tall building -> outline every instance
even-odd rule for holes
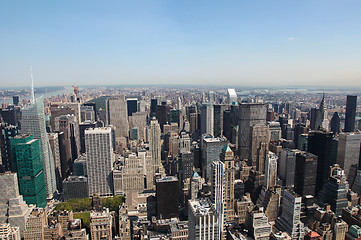
[[[311,115],[310,122],[310,129],[313,130],[317,130],[321,127],[322,123],[322,114],[321,110],[316,108],[312,108],[310,114]]]
[[[201,109],[201,134],[215,135],[214,134],[214,111],[213,104],[211,103],[203,103]]]
[[[222,148],[225,144],[226,140],[222,138],[217,138],[205,137],[203,138],[202,149],[202,177],[206,179],[206,181],[210,181],[211,177],[211,164],[215,161],[219,161]]]
[[[41,151],[43,163],[43,167],[45,178],[47,198],[52,198],[53,194],[56,190],[55,164],[49,141],[45,123],[44,105],[41,98],[35,101],[35,103],[32,103],[25,106],[22,112],[21,125],[21,134],[32,134],[35,139],[39,139],[41,143]]]
[[[251,138],[252,136],[250,143],[250,154],[248,158],[249,162],[249,165],[254,167],[258,172],[263,173],[265,168],[264,164],[265,164],[269,150],[270,134],[269,130],[269,126],[268,126],[264,124],[257,124],[252,126],[251,127]]]
[[[357,96],[347,95],[346,106],[345,126],[344,132],[353,132],[355,129],[355,122],[357,103]]]
[[[43,164],[42,160],[41,149],[41,144],[39,139],[34,139],[33,135],[19,135],[11,139],[11,145],[13,156],[14,165],[14,169],[18,174],[18,178],[20,194],[23,195],[25,201],[29,204],[34,204],[40,207],[46,207],[46,190],[44,178]]]
[[[315,196],[316,177],[317,173],[317,156],[307,152],[301,152],[296,155],[295,182],[295,186],[294,188],[296,193],[297,193],[303,197],[307,196],[305,195],[310,195]]]
[[[338,142],[337,159],[337,164],[343,169],[344,169],[346,177],[348,178],[349,176],[351,166],[357,164],[358,162],[360,150],[361,137],[361,133],[340,133]]]
[[[154,170],[152,171],[155,173],[161,173],[162,169],[161,156],[161,144],[162,146],[161,139],[161,132],[160,125],[156,119],[152,119],[149,126],[148,130],[149,146],[149,150],[152,157],[152,165]]]
[[[188,209],[188,240],[213,240],[220,239],[219,232],[219,225],[218,221],[219,217],[210,199],[206,198],[207,199],[192,200],[188,201],[189,206]]]
[[[92,122],[88,121],[87,122],[83,122],[79,124],[79,129],[80,145],[80,153],[85,153],[85,130],[89,128],[95,128],[96,126],[96,122]]]
[[[336,163],[337,158],[337,154],[338,142],[334,137],[333,133],[322,131],[311,131],[308,135],[308,152],[312,153],[318,157],[317,169],[316,186],[316,192],[318,193],[321,189],[324,183],[329,177],[329,170],[332,165]]]
[[[14,171],[13,167],[12,154],[10,142],[10,139],[14,137],[19,134],[19,129],[17,126],[9,125],[4,124],[6,125],[0,124],[1,130],[0,137],[1,145],[2,165],[4,166],[4,170],[7,171]]]
[[[233,105],[237,105],[238,103],[237,98],[237,94],[235,90],[236,89],[228,89],[227,92],[227,100],[228,104]]]
[[[277,182],[277,163],[278,159],[277,155],[271,152],[270,151],[266,160],[265,169],[265,185],[267,189],[268,189],[275,186]]]
[[[235,215],[234,209],[235,203],[234,193],[235,173],[235,167],[234,154],[232,150],[230,148],[228,144],[226,144],[222,149],[220,156],[220,160],[224,163],[225,182],[224,183],[225,188],[224,201],[225,205],[224,214],[225,222],[229,223],[234,221]]]
[[[103,128],[99,128],[89,129],[85,130],[86,159],[87,163],[88,184],[89,190],[89,195],[92,196],[97,193],[101,196],[111,196],[113,193],[112,171],[114,159],[113,151],[112,136],[111,127],[105,127]]]
[[[280,153],[278,168],[278,175],[280,179],[281,179],[284,186],[289,187],[293,187],[294,185],[295,174],[296,162],[296,154],[300,152],[299,150],[295,149],[282,149]]]
[[[60,151],[59,144],[59,140],[58,133],[49,133],[48,135],[49,141],[51,148],[52,153],[54,158],[56,179],[57,181],[57,188],[58,190],[62,190],[62,186],[61,185],[63,179],[62,177],[61,164]]]
[[[90,216],[90,239],[93,240],[112,239],[112,229],[113,217],[111,213],[110,214],[109,209],[106,209],[101,212],[93,211],[91,211]]]
[[[157,179],[156,182],[156,195],[157,215],[158,219],[164,219],[177,218],[179,215],[178,211],[179,193],[178,188],[179,184],[177,178],[172,176],[168,176],[161,179]]]
[[[136,98],[127,98],[127,110],[128,116],[132,116],[133,114],[134,113],[138,111],[138,99]]]
[[[341,216],[342,212],[342,209],[347,207],[348,205],[347,192],[349,188],[348,181],[347,183],[346,177],[343,170],[336,164],[329,168],[330,172],[329,178],[324,185],[318,196],[319,201],[324,204],[328,203],[331,207],[331,209],[337,216]]]
[[[211,193],[211,199],[219,218],[218,220],[219,228],[219,236],[222,236],[224,233],[224,214],[225,204],[224,200],[225,196],[225,164],[220,161],[216,161],[212,163],[212,172]]]
[[[329,128],[329,122],[328,117],[327,106],[325,100],[325,94],[323,94],[322,100],[321,100],[319,108],[321,112],[321,119],[322,119],[321,123],[321,127],[324,129],[328,130]]]
[[[239,127],[238,136],[239,140],[238,141],[238,147],[240,159],[248,159],[250,155],[251,149],[251,139],[252,134],[251,127],[257,124],[266,124],[267,108],[266,104],[256,103],[244,103],[239,105],[238,118]]]
[[[282,212],[280,217],[276,221],[276,228],[280,230],[288,233],[292,239],[303,239],[304,235],[304,224],[302,223],[300,218],[301,212],[302,197],[293,192],[287,190],[283,190],[283,198],[281,206],[282,206]]]
[[[9,172],[0,173],[0,184],[1,188],[0,197],[0,223],[8,222],[10,226],[15,227],[19,227],[19,230],[22,237],[24,232],[26,220],[30,214],[34,206],[28,206],[23,199],[23,197],[19,193],[17,174]]]
[[[338,113],[336,111],[333,115],[333,117],[331,119],[331,124],[330,122],[331,128],[331,132],[333,132],[335,134],[339,134],[341,129],[341,121]]]
[[[113,96],[107,99],[106,102],[106,115],[107,123],[108,125],[112,125],[116,127],[115,132],[116,140],[120,142],[122,138],[127,137],[128,137],[129,133],[128,115],[127,108],[127,103],[125,97],[126,96],[120,95],[118,96]]]
[[[227,107],[226,105],[214,105],[214,135],[215,137],[219,137],[219,136],[223,135],[223,114]]]

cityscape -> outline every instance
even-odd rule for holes
[[[52,1],[26,0],[0,1],[0,240],[304,240],[361,240],[361,31],[361,2],[357,0],[248,1],[242,0],[181,0],[72,0]]]

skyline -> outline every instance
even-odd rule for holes
[[[359,45],[361,34],[358,30],[361,17],[358,13],[361,3],[355,0],[343,1],[308,1],[292,2],[279,0],[271,2],[264,1],[249,3],[245,1],[230,1],[226,4],[215,1],[184,2],[172,1],[109,1],[105,4],[96,1],[58,2],[36,1],[4,2],[0,3],[0,30],[3,34],[0,43],[3,48],[0,63],[0,80],[3,87],[30,86],[30,66],[33,66],[35,86],[94,85],[101,82],[101,85],[187,85],[270,86],[297,86],[334,87],[340,85],[348,87],[361,85],[361,49]]]

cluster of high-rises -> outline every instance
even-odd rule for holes
[[[330,101],[324,93],[314,105],[300,101],[285,101],[266,94],[259,96],[250,94],[238,96],[235,89],[203,90],[166,89],[162,91],[151,89],[120,89],[100,98],[90,99],[89,90],[79,91],[75,86],[73,96],[62,96],[61,100],[34,98],[19,105],[19,98],[14,98],[14,105],[5,106],[1,109],[0,164],[0,184],[6,190],[0,192],[0,239],[158,239],[339,239],[358,239],[361,235],[361,209],[359,200],[361,193],[361,139],[359,113],[356,96],[347,95],[345,107],[336,108],[329,105]],[[92,210],[78,206],[72,211],[54,211],[56,204],[74,199],[85,199],[91,197]],[[115,196],[123,197],[126,201],[118,206],[115,212],[102,206],[106,199]],[[72,215],[82,217],[82,222]]]

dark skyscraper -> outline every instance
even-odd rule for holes
[[[136,98],[128,98],[127,101],[127,106],[128,116],[132,116],[132,114],[138,111],[138,99]]]
[[[16,106],[18,106],[19,102],[19,96],[14,96],[12,97],[13,99],[13,104]]]
[[[322,114],[321,110],[316,108],[312,108],[311,110],[310,127],[311,130],[318,130],[320,127],[322,123]]]
[[[337,159],[337,155],[338,141],[334,138],[333,134],[321,131],[311,131],[308,136],[308,151],[318,157],[317,167],[316,190],[316,194],[320,191],[325,181],[328,179],[330,170],[329,170],[332,165],[336,163]]]
[[[353,96],[349,95],[347,96],[346,107],[345,126],[344,132],[353,132],[355,127],[356,108],[357,106],[357,96]]]
[[[333,132],[335,134],[339,134],[340,132],[340,124],[341,126],[339,114],[336,111],[333,115],[333,116],[331,120],[331,132]]]
[[[178,189],[178,181],[177,177],[169,176],[162,179],[157,180],[156,183],[156,197],[157,213],[157,217],[160,219],[166,219],[175,218],[179,216],[178,211],[178,198],[179,194]]]
[[[317,170],[317,156],[307,152],[301,152],[296,155],[295,181],[294,183],[295,185],[295,192],[304,197],[307,195],[311,195],[314,196],[315,194],[315,190]]]

